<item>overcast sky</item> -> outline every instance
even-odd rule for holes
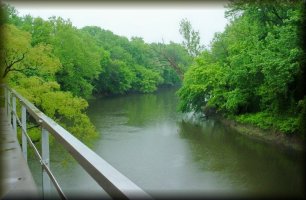
[[[214,33],[223,31],[227,22],[224,16],[225,7],[224,9],[225,2],[219,2],[214,4],[204,3],[188,3],[181,4],[177,3],[167,4],[147,4],[143,5],[119,4],[99,4],[89,3],[80,5],[66,2],[65,5],[57,3],[50,4],[24,3],[18,1],[8,2],[17,9],[21,16],[29,14],[35,17],[41,16],[44,20],[52,16],[60,16],[65,19],[70,19],[73,25],[79,28],[90,25],[98,26],[104,29],[109,30],[118,35],[124,36],[130,39],[133,36],[142,37],[147,43],[156,42],[163,42],[167,43],[171,41],[179,43],[182,41],[182,37],[179,33],[179,23],[181,19],[186,18],[190,21],[194,29],[200,31],[201,43],[207,46],[213,37]]]

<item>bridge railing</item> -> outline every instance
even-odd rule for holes
[[[27,146],[28,142],[33,149],[42,167],[42,181],[43,195],[46,196],[50,195],[52,182],[59,195],[62,199],[67,199],[64,193],[52,172],[50,168],[49,141],[49,133],[55,138],[56,142],[60,143],[69,153],[106,192],[113,198],[120,198],[129,199],[138,198],[151,199],[151,197],[134,183],[122,174],[98,155],[52,119],[47,116],[26,99],[13,89],[12,89],[5,85],[1,85],[4,87],[5,95],[5,111],[8,118],[12,125],[14,132],[17,137],[17,131],[18,125],[21,129],[21,141],[23,156],[27,162]],[[35,120],[41,128],[41,155],[29,136],[27,132],[27,114],[34,118]],[[21,119],[19,119],[16,109],[16,101],[18,100],[21,106]]]

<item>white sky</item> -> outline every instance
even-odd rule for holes
[[[21,16],[28,14],[35,17],[41,16],[44,20],[52,16],[60,16],[65,19],[70,19],[73,25],[79,28],[89,25],[99,26],[103,29],[109,30],[118,35],[124,36],[130,39],[133,36],[142,37],[146,43],[157,42],[163,42],[168,43],[171,41],[179,43],[182,42],[182,37],[179,33],[179,23],[183,18],[187,18],[191,22],[193,29],[200,31],[201,43],[208,46],[215,32],[222,32],[227,22],[224,16],[225,7],[224,9],[225,2],[211,5],[207,3],[175,4],[176,3],[168,4],[157,4],[134,5],[124,4],[124,7],[120,4],[98,4],[90,3],[79,5],[75,5],[67,2],[64,6],[58,3],[48,4],[30,4],[12,1],[5,1],[16,8]]]

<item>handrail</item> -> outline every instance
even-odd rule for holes
[[[26,99],[13,89],[12,89],[5,85],[1,85],[6,89],[6,93],[5,98],[9,97],[4,103],[7,103],[6,107],[10,109],[10,93],[19,100],[21,104],[25,107],[27,112],[39,123],[43,130],[48,131],[74,158],[87,172],[109,195],[114,198],[123,198],[127,199],[140,198],[151,199],[151,196],[150,196],[134,183],[122,174],[107,162],[98,155],[52,119],[47,116]],[[50,177],[60,195],[60,188],[56,186],[56,181],[52,174],[47,165],[44,164],[43,160],[40,156],[42,166]],[[26,131],[22,125],[21,126],[22,122],[18,119],[18,123],[20,122],[20,126],[23,128],[22,133],[26,133]],[[12,114],[17,117],[16,110]],[[30,141],[30,145],[35,145]],[[61,195],[62,199],[66,196]],[[29,136],[26,137],[30,139]],[[49,152],[49,147],[47,151]]]
[[[16,112],[13,111],[13,114],[17,116],[16,117],[17,121],[21,128],[23,133],[25,133],[24,136],[25,134],[27,141],[31,144],[29,145],[33,148],[34,152],[39,159],[41,165],[48,175],[53,183],[57,191],[61,198],[62,199],[67,199],[67,198],[63,192],[56,179],[55,178],[55,177],[51,171],[51,170],[46,164],[43,160],[36,147],[32,141],[30,137],[27,133],[27,132],[22,125],[22,123],[18,117]]]

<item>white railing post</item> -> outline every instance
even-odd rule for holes
[[[16,136],[17,136],[17,131],[16,116],[16,98],[13,94],[12,97],[12,102],[13,100],[12,105],[13,114],[12,112],[13,116],[13,129]]]
[[[11,94],[9,90],[8,89],[7,100],[8,104],[7,109],[7,114],[9,122],[10,125],[11,123]]]
[[[42,161],[49,169],[50,167],[49,150],[49,134],[47,130],[42,127],[42,135],[41,139],[42,151]],[[49,177],[45,169],[43,167],[42,171],[43,193],[44,198],[46,197],[50,197],[51,189],[51,182]]]
[[[21,115],[22,131],[22,150],[25,161],[27,162],[27,142],[26,133],[27,135],[26,130],[26,108],[23,104],[22,106],[21,111],[22,114]]]

